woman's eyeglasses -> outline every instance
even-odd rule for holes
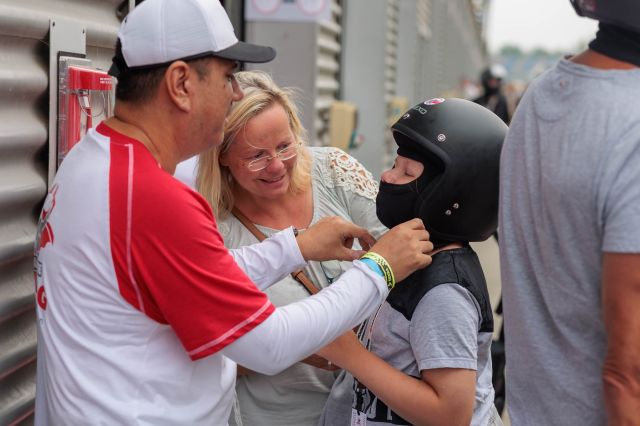
[[[283,148],[276,152],[274,156],[265,155],[258,158],[245,163],[245,165],[249,170],[253,172],[260,171],[266,168],[270,163],[270,162],[276,158],[280,159],[282,161],[288,160],[296,156],[300,145],[300,143],[294,143],[296,144],[291,144]]]
[[[341,262],[336,260],[320,262],[319,263],[322,271],[326,279],[328,284],[331,284],[338,279],[343,272]]]

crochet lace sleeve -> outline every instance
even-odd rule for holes
[[[334,148],[329,151],[327,155],[327,163],[328,167],[323,171],[323,179],[325,184],[329,187],[342,187],[355,193],[371,200],[375,200],[378,192],[378,184],[374,179],[371,173],[364,168],[356,159],[340,149]]]

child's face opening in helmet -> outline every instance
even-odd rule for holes
[[[429,174],[424,162],[419,161],[420,157],[419,153],[407,150],[399,149],[393,168],[382,172],[379,191],[376,201],[376,212],[381,223],[390,228],[417,217],[417,208],[421,193],[429,180]]]
[[[424,164],[423,171],[417,179],[403,184],[388,183],[389,178],[404,173],[399,166],[396,172],[389,172],[381,182],[376,205],[378,217],[383,224],[390,228],[413,218],[421,218],[435,245],[453,242],[483,241],[494,233],[497,223],[499,158],[507,127],[503,121],[488,109],[467,100],[451,98],[435,98],[420,103],[407,111],[391,128],[393,137],[398,147],[398,155]]]
[[[425,166],[419,161],[400,155],[398,155],[392,168],[383,172],[380,179],[384,182],[392,184],[406,184],[412,182],[422,175]]]

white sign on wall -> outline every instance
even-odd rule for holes
[[[331,0],[245,0],[245,19],[249,21],[277,21],[300,22],[308,22],[327,21],[331,19]]]

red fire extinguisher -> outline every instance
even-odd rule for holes
[[[58,165],[75,144],[83,137],[86,132],[96,124],[112,115],[112,109],[113,79],[106,72],[87,67],[70,65],[65,69],[60,81],[59,126],[58,153]]]

